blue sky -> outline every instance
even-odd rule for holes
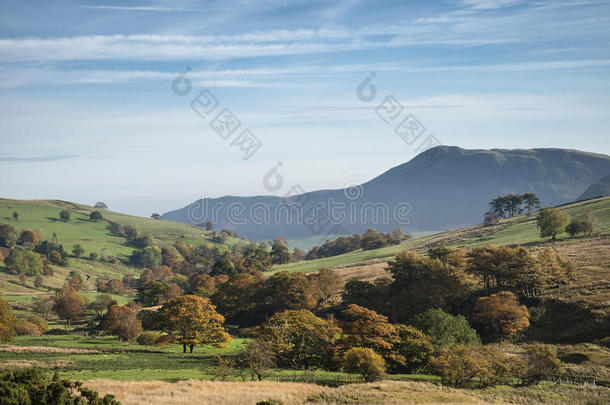
[[[91,204],[102,199],[114,210],[141,215],[178,208],[202,196],[269,194],[261,180],[278,161],[285,186],[277,195],[296,185],[307,191],[361,183],[417,155],[418,142],[408,145],[374,111],[386,96],[393,96],[407,114],[413,114],[440,143],[468,148],[513,148],[558,147],[610,154],[610,1],[570,1],[468,0],[420,1],[238,0],[234,1],[0,1],[0,196],[12,198],[55,198]],[[204,88],[229,110],[262,142],[262,147],[247,161],[229,140],[221,139],[190,107],[191,100]],[[172,92],[171,83],[188,65],[192,93],[181,98]],[[355,90],[373,71],[377,97],[371,102],[360,101]]]

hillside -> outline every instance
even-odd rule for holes
[[[610,175],[606,176],[590,186],[578,197],[578,200],[584,200],[602,196],[606,196],[610,195]]]
[[[35,230],[41,239],[51,239],[55,235],[59,244],[63,245],[66,251],[71,252],[73,245],[80,244],[84,250],[83,258],[70,257],[67,267],[55,266],[55,275],[46,279],[48,287],[59,287],[69,270],[78,270],[91,280],[90,285],[98,276],[113,277],[122,277],[128,272],[138,274],[141,270],[131,266],[126,262],[135,248],[123,237],[113,234],[110,230],[110,221],[124,225],[137,225],[141,233],[153,235],[157,244],[162,247],[173,243],[178,240],[192,244],[212,243],[209,232],[196,227],[177,222],[132,216],[106,210],[98,210],[90,206],[57,200],[22,200],[0,199],[0,223],[7,223],[19,231],[28,228]],[[0,290],[4,293],[41,293],[17,282],[17,276],[0,272]],[[87,258],[92,251],[100,256],[114,256],[119,260],[115,263],[100,260],[92,261]],[[93,211],[101,211],[104,219],[97,222],[90,221],[89,214]],[[69,223],[58,220],[61,210],[70,210],[71,216]],[[237,243],[238,239],[230,238],[225,242],[229,245]],[[12,218],[13,211],[18,213],[18,221]]]
[[[534,192],[540,199],[543,206],[556,205],[574,201],[590,185],[610,172],[610,157],[581,151],[556,149],[502,150],[469,150],[456,147],[440,146],[422,153],[410,161],[392,169],[358,187],[336,190],[322,190],[295,196],[290,199],[270,196],[236,197],[229,196],[213,199],[200,200],[186,207],[163,214],[163,218],[188,223],[197,223],[210,220],[219,228],[231,229],[254,240],[268,240],[279,235],[294,240],[318,235],[323,241],[325,234],[346,234],[361,233],[371,226],[386,232],[400,225],[408,233],[454,229],[479,223],[490,199],[500,194]],[[310,213],[315,209],[317,213],[315,217]]]

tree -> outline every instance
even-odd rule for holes
[[[284,264],[290,262],[290,252],[286,244],[285,240],[278,238],[273,241],[272,247],[270,255],[271,255],[271,260],[272,264]]]
[[[365,250],[370,250],[377,249],[386,245],[387,244],[387,240],[385,235],[374,228],[369,228],[362,236],[360,244],[361,248]]]
[[[37,275],[35,278],[34,283],[35,288],[41,288],[44,284],[44,279],[41,275]]]
[[[553,241],[556,239],[556,235],[564,232],[566,227],[570,221],[570,216],[563,211],[555,208],[545,208],[538,214],[537,221],[537,226],[540,230],[540,237],[546,237],[551,236]]]
[[[103,202],[97,202],[94,206],[94,208],[101,209],[108,209],[108,206]]]
[[[97,296],[96,300],[88,304],[87,307],[88,310],[93,310],[98,316],[102,316],[106,310],[107,311],[110,306],[117,304],[117,303],[110,295],[106,294],[101,294]]]
[[[348,350],[345,354],[343,360],[343,370],[349,373],[357,373],[361,375],[365,382],[371,382],[379,380],[383,377],[385,370],[385,363],[382,357],[369,348],[355,347]]]
[[[77,271],[72,269],[66,278],[66,282],[68,285],[76,290],[80,290],[84,288],[84,281],[83,276]]]
[[[70,211],[66,210],[62,210],[59,214],[59,217],[61,221],[65,222],[69,222],[70,220],[71,215]]]
[[[347,320],[340,324],[347,337],[341,340],[344,347],[363,347],[370,348],[382,355],[390,352],[394,344],[399,341],[398,333],[395,327],[390,323],[386,317],[366,308],[351,303],[345,310],[341,312],[341,317]]]
[[[508,207],[508,211],[510,215],[510,217],[514,217],[522,213],[522,206],[523,200],[521,195],[511,193],[505,197],[506,199],[506,203]]]
[[[308,310],[287,310],[275,314],[266,322],[256,328],[254,336],[270,344],[277,357],[278,365],[298,369],[307,369],[311,367],[318,367],[322,368],[329,367],[333,363],[336,342],[341,331],[334,323],[317,317]]]
[[[73,247],[72,252],[75,257],[80,257],[84,252],[84,250],[80,244],[74,244]]]
[[[12,214],[13,219],[16,221],[18,221],[19,215],[17,211],[14,211]]]
[[[595,232],[599,230],[600,223],[599,219],[593,212],[589,211],[586,215],[586,216],[583,222],[584,226],[584,232],[590,236]]]
[[[213,276],[221,274],[224,274],[231,277],[237,274],[234,263],[230,259],[226,257],[222,257],[213,264],[211,275]]]
[[[260,339],[254,339],[249,342],[245,350],[240,353],[237,357],[236,365],[241,368],[248,369],[251,375],[251,380],[258,379],[256,380],[261,381],[268,375],[269,369],[276,365],[275,358],[276,355],[270,343]]]
[[[40,241],[36,232],[30,229],[24,228],[20,234],[18,239],[17,240],[17,244],[21,245],[32,244],[36,244]]]
[[[5,260],[5,264],[9,272],[15,274],[30,275],[28,276],[40,274],[43,270],[43,262],[39,254],[29,250],[23,251],[13,249]]]
[[[125,225],[124,228],[124,233],[127,238],[131,240],[135,239],[136,238],[140,235],[140,228],[136,225]]]
[[[130,262],[134,265],[138,267],[145,268],[145,267],[149,268],[161,265],[162,261],[161,249],[156,246],[151,246],[140,250],[134,250],[130,258]]]
[[[214,228],[214,224],[210,221],[207,221],[204,225],[205,229],[209,231],[210,231]]]
[[[508,201],[507,197],[501,195],[489,201],[490,209],[490,210],[496,214],[498,218],[504,218],[507,213],[508,205]]]
[[[161,219],[161,215],[157,213],[153,213],[152,215],[151,213],[151,218],[157,220]]]
[[[75,289],[68,285],[64,285],[61,289],[57,291],[53,311],[62,319],[66,320],[66,327],[73,321],[79,319],[82,315],[84,310],[83,305],[83,301]]]
[[[13,313],[10,305],[0,297],[0,342],[4,343],[12,341],[16,333],[15,328],[17,327],[18,321],[17,317]]]
[[[478,299],[474,307],[474,312],[473,319],[478,325],[483,337],[488,341],[498,341],[505,338],[509,339],[526,329],[529,325],[529,321],[530,315],[525,305],[520,305],[518,298],[512,292],[506,291],[502,292]]]
[[[16,230],[11,225],[5,224],[0,224],[0,247],[10,248],[14,247],[17,240],[18,235]]]
[[[463,270],[450,265],[445,265],[439,260],[421,256],[414,252],[408,251],[403,251],[398,253],[394,259],[388,262],[388,269],[392,274],[394,279],[384,300],[390,303],[390,315],[393,320],[403,322],[420,313],[430,308],[438,307],[447,309],[462,302],[468,295],[471,288],[469,280],[465,276]]]
[[[89,216],[89,219],[92,221],[97,222],[103,219],[103,216],[101,212],[99,211],[92,211]]]
[[[245,250],[243,254],[244,260],[244,266],[249,269],[257,270],[262,271],[268,271],[271,267],[271,258],[270,254],[267,249],[259,245],[253,243],[248,246]]]
[[[180,287],[173,283],[168,281],[156,281],[152,280],[144,283],[138,287],[137,301],[146,306],[153,306],[163,304],[170,300],[178,297],[185,292]]]
[[[474,345],[480,344],[480,339],[475,330],[471,328],[469,323],[462,315],[454,316],[445,312],[440,309],[430,309],[414,317],[410,324],[430,337],[433,345],[437,350],[443,347],[452,347],[459,344]]]
[[[525,192],[521,197],[524,205],[527,210],[529,216],[536,208],[537,210],[540,206],[540,201],[538,197],[532,192]]]
[[[392,354],[387,358],[390,371],[397,373],[414,373],[417,369],[426,365],[434,352],[434,348],[432,344],[431,338],[412,326],[398,324],[394,326],[398,334],[398,341],[393,345]]]
[[[493,211],[489,211],[484,214],[484,222],[483,222],[485,226],[490,226],[498,222],[500,218],[498,214]]]
[[[186,347],[189,347],[192,354],[195,344],[208,344],[219,345],[224,343],[231,342],[231,338],[221,325],[224,323],[224,317],[216,312],[215,308],[208,299],[193,295],[187,295],[173,299],[168,302],[158,311],[159,323],[164,331],[175,338],[177,341],[183,345],[183,352],[186,353]]]
[[[137,312],[126,306],[114,304],[110,306],[104,319],[101,324],[102,329],[106,330],[111,334],[119,337],[122,342],[132,341],[136,338],[142,329],[141,321],[136,318]]]
[[[320,292],[322,300],[329,298],[338,291],[342,286],[342,281],[340,277],[335,270],[327,269],[325,268],[320,270],[317,274],[310,276],[311,281],[315,283]]]
[[[95,252],[91,252],[89,255],[89,259],[93,261],[97,260],[99,255]]]

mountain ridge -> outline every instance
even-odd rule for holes
[[[318,234],[323,242],[325,235],[362,232],[371,226],[387,232],[398,226],[409,232],[453,229],[479,223],[490,199],[500,194],[534,192],[540,197],[543,206],[560,204],[575,200],[588,186],[610,172],[610,156],[570,149],[550,148],[518,149],[465,149],[454,146],[439,146],[423,152],[407,162],[396,166],[358,186],[342,189],[317,190],[288,198],[275,196],[225,196],[214,199],[201,199],[185,207],[163,214],[163,218],[194,224],[210,220],[218,227],[229,229],[254,240],[267,240],[279,235],[293,239]],[[199,217],[191,215],[197,205],[218,208],[218,213],[213,218],[202,211]],[[342,205],[346,214],[357,214],[348,218],[332,215],[331,203]],[[269,211],[263,221],[258,221],[250,215],[257,206]],[[225,204],[243,209],[246,214],[243,218],[233,218]],[[296,202],[302,206],[302,213],[282,210],[285,205]],[[311,211],[318,206],[314,223],[308,225],[306,212]],[[407,217],[396,217],[400,208],[407,213]],[[325,218],[329,226],[322,227]],[[319,211],[320,204],[327,205]]]

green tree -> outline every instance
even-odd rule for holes
[[[290,252],[288,248],[284,239],[278,238],[273,241],[271,252],[270,254],[271,256],[271,260],[272,264],[284,264],[290,262]]]
[[[20,234],[18,239],[17,240],[17,244],[21,245],[34,244],[38,243],[39,241],[38,236],[36,232],[30,229],[24,228]]]
[[[92,221],[97,222],[103,219],[103,216],[101,212],[99,211],[92,211],[89,216],[89,219]]]
[[[431,338],[412,326],[397,324],[395,327],[399,336],[398,340],[393,346],[391,355],[387,357],[390,371],[398,373],[413,373],[418,369],[426,365],[434,352],[434,348],[432,344]]]
[[[528,212],[528,215],[532,213],[534,210],[539,208],[540,206],[540,201],[538,197],[532,192],[526,192],[521,196],[522,198],[523,203]]]
[[[0,224],[0,247],[10,248],[14,247],[17,240],[18,234],[16,230],[11,225],[5,224]]]
[[[162,264],[162,260],[161,249],[157,246],[150,246],[140,250],[134,250],[130,258],[130,262],[134,265],[138,267],[145,268],[151,268]]]
[[[175,338],[175,340],[183,345],[183,352],[185,353],[188,345],[192,354],[195,344],[207,344],[220,345],[230,342],[231,338],[222,326],[224,322],[224,317],[216,312],[215,308],[208,299],[193,295],[186,295],[174,299],[166,303],[158,312],[158,317],[159,323],[164,331]]]
[[[382,379],[385,371],[385,363],[382,357],[369,348],[355,347],[348,350],[345,354],[343,360],[343,370],[349,373],[357,373],[361,375],[365,382],[372,382]]]
[[[80,257],[84,252],[84,250],[80,244],[74,244],[73,247],[72,252],[75,257]]]
[[[557,235],[564,232],[566,227],[570,221],[570,216],[563,211],[555,208],[545,208],[538,214],[537,221],[537,226],[540,230],[541,237],[546,237],[551,236],[552,240],[555,240]]]
[[[12,214],[13,219],[16,221],[18,221],[19,217],[19,215],[17,211],[14,211]]]
[[[317,317],[308,310],[287,310],[275,314],[266,322],[255,329],[255,337],[270,343],[277,356],[278,365],[298,369],[307,369],[311,367],[325,368],[331,366],[334,360],[335,346],[341,331],[334,323]]]
[[[65,222],[69,222],[70,220],[71,215],[70,211],[66,210],[62,210],[59,214],[59,217],[61,221]]]
[[[4,343],[12,341],[16,333],[15,328],[17,327],[18,321],[17,317],[13,313],[10,305],[0,297],[0,342]]]
[[[437,350],[443,347],[452,347],[459,344],[474,345],[480,344],[480,339],[475,330],[471,328],[467,320],[462,315],[454,316],[447,313],[440,309],[430,309],[414,317],[410,324],[430,337],[433,345]]]
[[[13,249],[5,260],[5,264],[8,270],[13,274],[32,275],[36,275],[42,273],[44,267],[43,262],[39,254],[29,250],[25,251],[20,251],[16,249]]]

